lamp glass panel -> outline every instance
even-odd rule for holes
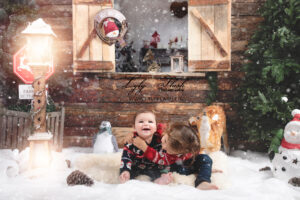
[[[42,167],[48,167],[50,163],[51,158],[49,153],[51,153],[47,147],[43,141],[34,141],[33,149],[31,149],[32,153],[32,161],[33,167],[37,168]]]
[[[50,64],[52,60],[52,37],[48,35],[31,35],[27,36],[27,52],[28,64],[32,66],[38,65],[42,66],[46,66]]]

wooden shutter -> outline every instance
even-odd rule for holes
[[[96,72],[111,71],[115,71],[115,46],[113,45],[110,46],[102,41],[97,35],[94,29],[94,18],[97,13],[103,9],[113,7],[113,0],[73,0],[72,6],[73,14],[73,67],[75,72]]]
[[[188,70],[191,71],[229,71],[231,67],[231,0],[189,0],[188,17]]]

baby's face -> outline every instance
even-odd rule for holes
[[[152,138],[153,134],[156,132],[157,128],[156,121],[155,117],[153,113],[142,113],[138,115],[135,120],[135,130],[142,139],[146,140]]]

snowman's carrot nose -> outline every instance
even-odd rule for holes
[[[291,132],[291,135],[294,136],[297,134],[295,132]]]

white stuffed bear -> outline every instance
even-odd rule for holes
[[[297,179],[299,180],[295,182],[299,182],[300,178],[300,109],[296,109],[292,111],[293,119],[285,126],[284,133],[284,137],[282,140],[278,153],[276,153],[273,160],[272,159],[273,168],[272,170],[275,177],[288,182],[295,186],[300,186],[292,183]]]

